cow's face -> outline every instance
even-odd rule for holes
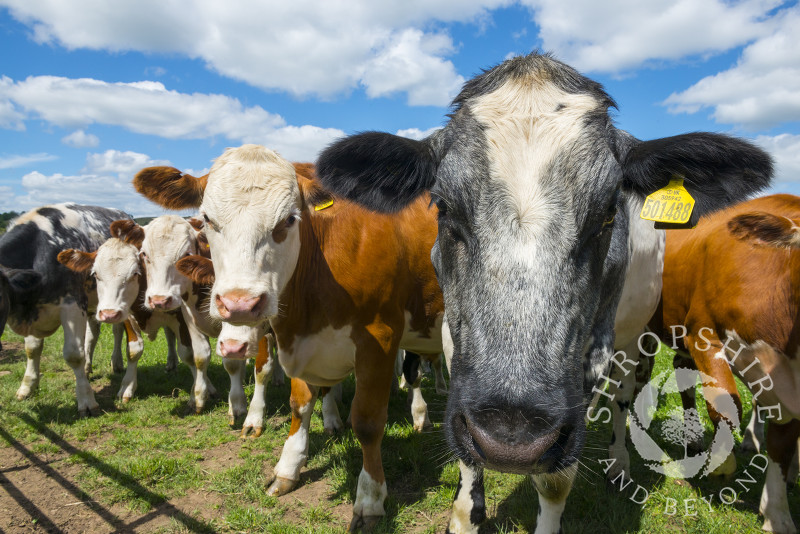
[[[751,145],[728,137],[700,134],[642,143],[615,129],[607,113],[613,102],[599,85],[552,58],[533,54],[508,61],[467,83],[455,103],[455,110],[447,126],[423,142],[376,133],[361,134],[337,142],[322,153],[316,169],[323,184],[336,193],[382,211],[395,211],[427,189],[439,208],[439,233],[431,255],[444,296],[447,325],[442,338],[452,347],[451,382],[445,428],[450,445],[462,460],[512,472],[531,473],[556,471],[575,462],[584,441],[585,402],[595,377],[612,355],[614,317],[627,264],[627,196],[651,192],[667,184],[672,173],[681,172],[702,213],[767,185],[771,169],[769,158]]]
[[[131,220],[122,220],[111,223],[111,234],[116,237],[110,238],[94,252],[88,252],[70,249],[59,252],[58,261],[73,271],[89,274],[96,279],[98,301],[96,317],[99,322],[119,323],[128,318],[131,309],[139,293],[142,280],[142,271],[139,259],[139,248],[144,237],[141,227]]]
[[[214,266],[215,280],[212,290],[210,312],[213,318],[240,325],[256,325],[277,314],[280,294],[292,276],[299,256],[300,244],[299,226],[301,200],[294,167],[274,152],[256,145],[245,145],[227,151],[217,159],[210,172],[200,208]]]
[[[145,268],[147,284],[144,303],[147,308],[164,311],[174,310],[180,306],[183,296],[191,291],[191,281],[176,270],[175,263],[184,257],[198,253],[197,231],[183,218],[171,214],[154,219],[143,229],[144,235],[140,255]]]

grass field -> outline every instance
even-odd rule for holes
[[[46,340],[41,366],[43,374],[39,391],[29,400],[18,402],[14,396],[24,371],[23,339],[6,330],[0,361],[0,528],[3,532],[305,532],[312,533],[343,532],[348,525],[361,461],[360,448],[351,431],[330,438],[323,432],[319,406],[312,421],[309,461],[297,490],[278,499],[266,497],[264,480],[276,462],[289,427],[288,386],[268,388],[267,426],[261,438],[241,440],[238,428],[226,425],[228,378],[216,356],[208,372],[220,395],[202,415],[184,415],[192,375],[182,364],[176,373],[165,373],[166,349],[163,337],[147,345],[139,367],[139,388],[130,404],[118,405],[115,400],[121,377],[110,372],[111,330],[105,326],[95,356],[92,384],[104,414],[97,418],[77,419],[73,375],[61,358],[60,333]],[[582,460],[583,465],[563,516],[565,533],[670,532],[729,533],[758,532],[762,521],[757,512],[764,476],[756,470],[756,481],[730,505],[721,504],[717,494],[734,480],[705,479],[688,481],[665,478],[645,468],[632,451],[633,479],[651,495],[643,507],[630,501],[633,485],[621,491],[606,484],[598,459],[606,458],[611,425],[594,425]],[[378,525],[377,532],[444,532],[458,477],[458,467],[450,460],[440,427],[446,398],[435,395],[432,377],[423,384],[435,430],[421,434],[414,433],[404,394],[392,396],[383,452],[389,492],[385,519]],[[530,481],[522,476],[487,473],[486,490],[489,519],[481,532],[533,532],[537,513],[537,497]],[[800,488],[795,484],[788,496],[795,523],[800,525]],[[351,379],[344,387],[345,405],[340,408],[344,420],[355,385]],[[659,355],[656,370],[665,370],[672,357]],[[660,407],[659,417],[679,404],[677,398]],[[670,498],[678,502],[674,515],[664,513]],[[750,457],[739,454],[739,474],[743,472]],[[713,495],[711,509],[699,499]],[[245,391],[253,393],[252,375]]]

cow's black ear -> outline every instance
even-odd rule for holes
[[[674,175],[684,176],[684,185],[695,200],[695,213],[701,216],[745,199],[770,186],[773,170],[772,159],[765,151],[745,140],[721,134],[705,133],[692,133],[643,142],[626,136],[622,141],[624,148],[619,155],[623,170],[623,187],[644,196],[648,195],[665,186]]]
[[[316,164],[317,175],[325,188],[338,195],[361,204],[372,210],[384,212],[394,212],[403,208],[433,185],[437,166],[435,155],[430,143],[426,140],[419,141],[379,132],[366,132],[341,139],[328,147],[321,153]]]
[[[42,275],[37,271],[29,269],[18,269],[8,268],[0,266],[0,272],[7,278],[10,289],[19,296],[25,295],[37,290],[40,286],[42,281]]]

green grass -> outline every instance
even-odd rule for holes
[[[131,521],[160,509],[168,518],[149,531],[168,533],[197,532],[340,533],[346,530],[361,464],[360,448],[350,429],[333,438],[324,434],[319,408],[312,419],[309,460],[297,490],[279,499],[266,497],[264,479],[276,462],[289,426],[288,387],[268,387],[266,430],[259,439],[240,440],[241,419],[233,430],[226,425],[228,378],[217,357],[208,372],[220,395],[202,415],[184,415],[192,376],[184,364],[174,373],[165,373],[166,350],[163,338],[147,344],[139,369],[138,391],[131,402],[122,406],[115,401],[121,377],[110,372],[111,332],[105,326],[95,354],[92,384],[104,413],[98,418],[78,419],[74,396],[74,377],[60,356],[60,334],[46,340],[41,368],[43,373],[39,391],[27,401],[16,401],[15,393],[24,372],[24,352],[5,350],[0,357],[0,446],[24,451],[33,463],[58,458],[77,500],[93,501],[92,511]],[[704,479],[687,482],[661,477],[644,466],[630,446],[634,481],[649,492],[651,498],[641,507],[628,500],[634,485],[622,492],[606,484],[598,460],[606,458],[611,425],[591,425],[582,468],[564,513],[564,530],[569,533],[636,532],[758,532],[762,521],[757,512],[764,475],[732,505],[721,505],[716,495],[733,480]],[[432,379],[425,379],[424,392],[436,429],[420,435],[413,432],[404,393],[392,397],[382,450],[389,491],[385,517],[378,525],[377,532],[443,532],[458,479],[458,468],[450,459],[440,427],[446,399],[434,393]],[[538,504],[535,490],[527,477],[490,472],[486,477],[486,499],[489,516],[484,532],[533,532]],[[800,489],[796,484],[789,494],[791,510],[800,511]],[[343,419],[355,388],[352,379],[345,383]],[[677,395],[659,409],[656,419],[661,419],[680,402]],[[665,352],[657,358],[656,373],[670,368],[671,356]],[[685,499],[695,499],[695,516],[686,516],[681,509]],[[749,392],[741,388],[746,422],[750,414]],[[664,514],[669,498],[680,503],[675,515]],[[22,338],[7,331],[3,343],[22,343]],[[249,397],[253,390],[251,366],[245,386]],[[699,499],[714,494],[711,512]],[[750,458],[738,455],[740,474]],[[697,403],[702,416],[707,420],[704,402]],[[34,503],[37,496],[17,487]]]

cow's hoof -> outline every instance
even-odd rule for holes
[[[418,433],[422,433],[427,430],[429,430],[433,428],[433,424],[426,417],[426,420],[421,423],[414,423],[413,427],[414,431]]]
[[[263,431],[263,426],[254,426],[244,425],[241,432],[241,436],[244,440],[244,438],[250,437],[251,439],[260,437]]]
[[[438,385],[435,390],[437,394],[446,396],[448,393],[448,389],[446,386],[442,387],[438,387]]]
[[[366,516],[354,515],[347,532],[357,532],[359,531],[367,533],[372,531],[377,523],[384,517],[382,515],[370,516]]]
[[[78,417],[81,419],[91,417],[96,417],[101,414],[101,410],[99,406],[92,407],[88,407],[81,409],[79,409],[78,413]]]
[[[275,477],[274,481],[271,484],[267,490],[267,495],[273,497],[278,497],[286,494],[293,490],[297,483],[297,481],[295,481],[281,477]]]
[[[30,385],[26,385],[22,384],[18,389],[16,393],[16,398],[21,401],[25,400],[35,393],[38,387],[38,384]]]
[[[132,396],[123,396],[121,399],[123,404],[125,404],[129,403],[132,398]]]

